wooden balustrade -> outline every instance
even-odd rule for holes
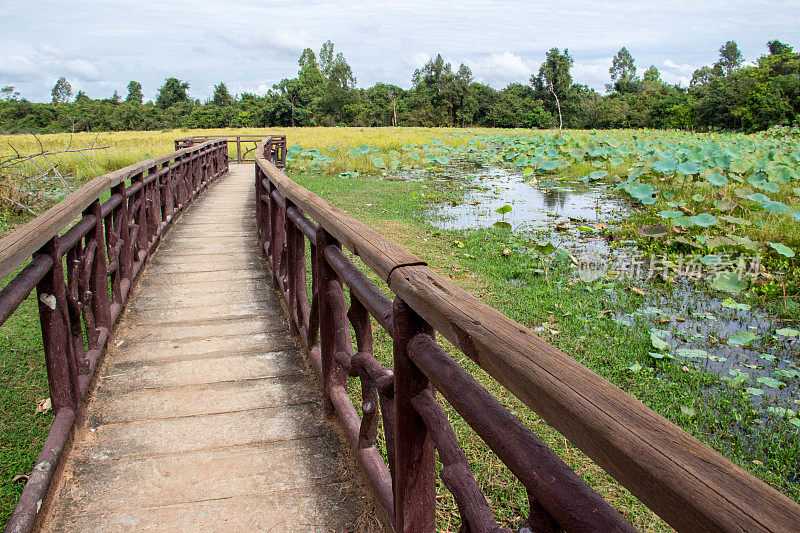
[[[431,531],[435,528],[434,453],[440,455],[442,481],[455,498],[465,531],[501,531],[469,469],[464,454],[434,392],[439,392],[526,487],[531,507],[520,531],[632,531],[633,527],[441,348],[432,332],[442,335],[582,450],[676,529],[690,531],[793,531],[800,522],[800,506],[709,448],[523,327],[431,271],[425,262],[287,178],[275,165],[275,153],[266,139],[255,155],[256,217],[261,244],[276,287],[287,304],[291,326],[299,335],[324,386],[326,412],[338,415],[378,498],[397,531]],[[382,367],[372,354],[371,317],[393,337],[394,368]],[[347,248],[388,284],[395,297],[392,303],[346,255]],[[362,394],[361,417],[349,398],[344,383],[348,376],[360,379]],[[388,466],[375,446],[378,418],[382,417]],[[312,286],[310,302],[305,279],[310,269]],[[311,248],[311,265],[306,264],[306,240]]]
[[[165,228],[188,203],[214,179],[228,171],[227,141],[212,140],[154,159],[144,161],[94,179],[53,207],[0,240],[0,278],[4,278],[30,259],[29,263],[0,290],[0,324],[6,321],[35,288],[37,296],[48,381],[55,419],[13,514],[6,526],[7,532],[22,532],[31,530],[75,420],[113,326],[129,297],[131,289],[144,263],[157,244]],[[105,201],[99,200],[107,191],[111,196]]]
[[[225,139],[230,145],[228,151],[228,157],[231,162],[240,163],[254,161],[254,155],[257,148],[264,139],[264,135],[214,135],[212,136],[192,136],[180,138],[174,141],[176,150],[192,146],[212,139],[216,140]],[[270,159],[275,161],[277,167],[283,169],[286,165],[287,148],[285,135],[274,135],[267,138],[267,150],[270,154]]]

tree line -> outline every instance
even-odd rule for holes
[[[353,71],[341,52],[335,52],[332,41],[325,42],[317,55],[310,47],[301,52],[297,77],[282,79],[263,95],[248,93],[231,95],[224,82],[218,84],[206,102],[189,97],[189,83],[170,76],[158,90],[155,101],[144,102],[141,83],[130,81],[124,100],[115,92],[111,98],[92,99],[81,90],[73,97],[69,82],[62,76],[53,87],[51,103],[35,103],[22,98],[12,85],[0,88],[0,130],[6,133],[288,126],[475,126],[513,128],[546,128],[557,127],[583,129],[628,128],[677,128],[710,131],[714,130],[759,131],[775,125],[800,126],[800,55],[786,44],[773,39],[762,56],[747,65],[735,41],[729,41],[719,48],[719,61],[695,70],[688,88],[663,82],[657,68],[651,65],[639,77],[634,58],[624,46],[613,58],[605,95],[572,79],[573,58],[567,49],[550,48],[537,72],[532,74],[528,84],[513,83],[500,90],[474,80],[470,68],[462,63],[457,69],[438,55],[413,73],[410,90],[382,82],[368,88],[358,88]]]

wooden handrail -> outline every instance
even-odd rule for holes
[[[211,139],[224,140],[235,145],[235,157],[229,153],[229,160],[233,162],[240,163],[247,161],[253,161],[253,159],[247,159],[247,155],[251,152],[257,151],[259,145],[264,139],[263,135],[198,135],[179,138],[174,140],[176,150],[197,144]],[[285,168],[286,156],[286,135],[271,135],[269,138],[276,147],[279,147],[280,153],[277,158],[276,165],[279,168]],[[242,143],[253,143],[250,147],[245,146],[243,151]]]
[[[585,453],[673,527],[689,531],[793,531],[800,522],[800,505],[733,463],[527,329],[429,269],[422,260],[289,179],[265,157],[262,149],[256,153],[257,185],[260,191],[259,171],[282,196],[286,205],[310,215],[322,230],[351,251],[386,282],[393,293],[425,321]],[[286,243],[279,240],[264,245],[278,267]],[[272,235],[279,235],[286,220],[269,213],[277,225],[272,224]],[[275,268],[276,279],[284,275]]]
[[[0,240],[0,279],[4,278],[44,245],[49,240],[61,231],[103,194],[116,185],[130,179],[134,176],[162,163],[190,154],[194,154],[216,141],[206,141],[200,145],[181,149],[166,155],[142,161],[97,177],[82,186],[45,212],[16,229],[10,234]]]

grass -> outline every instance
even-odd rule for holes
[[[613,307],[614,314],[632,313],[641,306],[642,296],[613,284],[595,286],[572,282],[572,269],[564,264],[553,264],[547,278],[538,273],[538,259],[523,251],[527,238],[494,229],[450,233],[430,227],[419,215],[431,201],[445,201],[458,194],[458,189],[428,187],[422,194],[418,183],[369,178],[341,179],[310,173],[290,173],[292,178],[428,261],[432,268],[528,327],[546,326],[538,334],[713,448],[796,500],[800,499],[797,485],[788,481],[796,470],[799,450],[795,431],[777,417],[768,421],[769,428],[756,437],[749,428],[758,421],[744,392],[721,384],[717,376],[694,368],[650,360],[650,324],[640,319],[631,329],[614,321],[603,312]],[[641,530],[663,530],[669,527],[559,434],[468,359],[448,345],[450,354],[565,460],[578,473]],[[524,492],[517,481],[449,406],[448,414],[477,479],[495,509],[498,518],[508,527],[518,527],[527,505]],[[456,509],[446,488],[438,487],[441,530],[455,529],[458,525]],[[376,358],[391,367],[391,343],[386,339],[376,343]],[[359,388],[352,384],[353,401],[359,406]],[[636,373],[629,369],[636,363],[643,368]],[[513,251],[507,256],[502,253],[505,247]]]
[[[41,336],[38,317],[38,308],[35,296],[30,296],[20,307],[15,314],[0,327],[0,382],[4,383],[0,391],[0,478],[0,523],[6,523],[24,486],[23,482],[12,480],[16,475],[28,475],[43,444],[53,418],[51,413],[41,414],[36,412],[38,402],[49,396],[43,353],[41,347]]]
[[[464,192],[457,183],[443,184],[426,180],[414,182],[393,180],[390,173],[378,172],[367,157],[349,158],[345,151],[362,145],[375,146],[383,153],[399,150],[406,144],[424,144],[434,136],[452,149],[465,148],[465,130],[378,128],[305,128],[289,130],[216,130],[223,134],[287,133],[291,144],[324,151],[333,159],[323,171],[313,171],[315,165],[296,160],[289,176],[429,262],[432,268],[521,323],[537,330],[539,335],[738,464],[797,501],[800,497],[796,476],[800,470],[797,432],[777,417],[764,419],[754,413],[744,393],[704,371],[648,358],[650,324],[639,318],[629,329],[607,316],[631,313],[641,306],[642,298],[622,284],[585,284],[572,282],[572,270],[567,263],[552,263],[546,276],[540,275],[540,259],[529,251],[528,238],[494,229],[460,232],[438,231],[420,217],[429,204],[460,200]],[[30,298],[2,328],[0,370],[7,386],[2,392],[2,438],[0,452],[0,519],[7,519],[23,486],[9,480],[30,469],[49,428],[51,416],[34,413],[37,401],[48,396],[35,299]],[[467,358],[445,342],[446,350],[640,530],[665,531],[669,527],[581,452]],[[517,528],[528,507],[524,489],[446,402],[445,407],[478,481],[502,524]],[[65,160],[62,167],[83,182],[103,172],[171,151],[175,137],[216,133],[212,130],[106,133],[96,137],[96,144],[111,146],[88,165],[78,159]],[[459,523],[457,511],[448,491],[437,480],[437,498],[440,530],[455,530]],[[391,367],[391,339],[376,327],[375,338],[376,358]],[[631,235],[639,223],[651,223],[653,213],[666,208],[657,203],[654,209],[636,211],[626,223]],[[20,151],[37,149],[33,137],[3,136],[0,141],[10,142]],[[40,136],[46,149],[63,149],[69,141],[69,135]],[[563,175],[569,179],[587,174],[593,169],[589,164],[569,167]],[[24,218],[6,210],[0,228],[7,230]],[[72,141],[74,146],[86,146],[95,141],[95,134],[76,134]],[[358,407],[359,387],[351,379],[351,395]],[[341,180],[337,173],[356,171],[362,175]],[[418,161],[404,160],[410,167],[423,167]],[[769,217],[758,231],[769,231]],[[472,135],[493,131],[469,130]],[[670,287],[653,286],[651,290],[666,290]],[[774,238],[768,232],[758,238]]]

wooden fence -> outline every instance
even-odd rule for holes
[[[529,531],[629,531],[633,528],[439,346],[433,332],[437,331],[584,452],[672,526],[683,531],[797,531],[800,526],[800,506],[750,474],[526,329],[430,270],[425,262],[287,178],[273,163],[265,142],[256,154],[255,174],[256,214],[262,248],[268,260],[275,285],[286,302],[291,323],[308,352],[324,386],[327,411],[338,415],[383,507],[398,532],[435,530],[434,449],[442,462],[441,479],[454,496],[467,532],[499,531],[492,512],[468,468],[466,458],[433,391],[439,392],[526,487],[531,507],[524,526]],[[393,338],[393,369],[383,367],[372,356],[371,315]],[[390,301],[344,253],[344,246],[389,285],[395,301]],[[359,378],[363,400],[360,417],[346,391],[347,376]],[[375,447],[378,418],[383,420],[388,466]],[[306,279],[310,267],[313,299],[308,301]],[[311,265],[306,265],[306,240],[311,248]],[[349,289],[349,308],[344,290]]]
[[[264,135],[219,135],[215,136],[192,136],[175,139],[175,151],[211,140],[225,139],[230,145],[228,151],[228,160],[235,163],[250,162],[254,161],[256,148],[264,139]],[[286,165],[287,148],[285,135],[274,135],[267,138],[267,148],[270,152],[270,157],[278,168],[283,169]]]
[[[35,288],[37,293],[45,359],[54,418],[50,431],[12,516],[6,526],[6,532],[23,532],[31,530],[106,343],[110,332],[129,296],[131,288],[146,259],[157,244],[165,228],[209,182],[228,171],[227,141],[214,139],[158,158],[144,161],[96,178],[47,211],[0,240],[0,280],[31,260],[0,292],[0,324],[5,322]],[[108,200],[100,201],[107,192]]]

